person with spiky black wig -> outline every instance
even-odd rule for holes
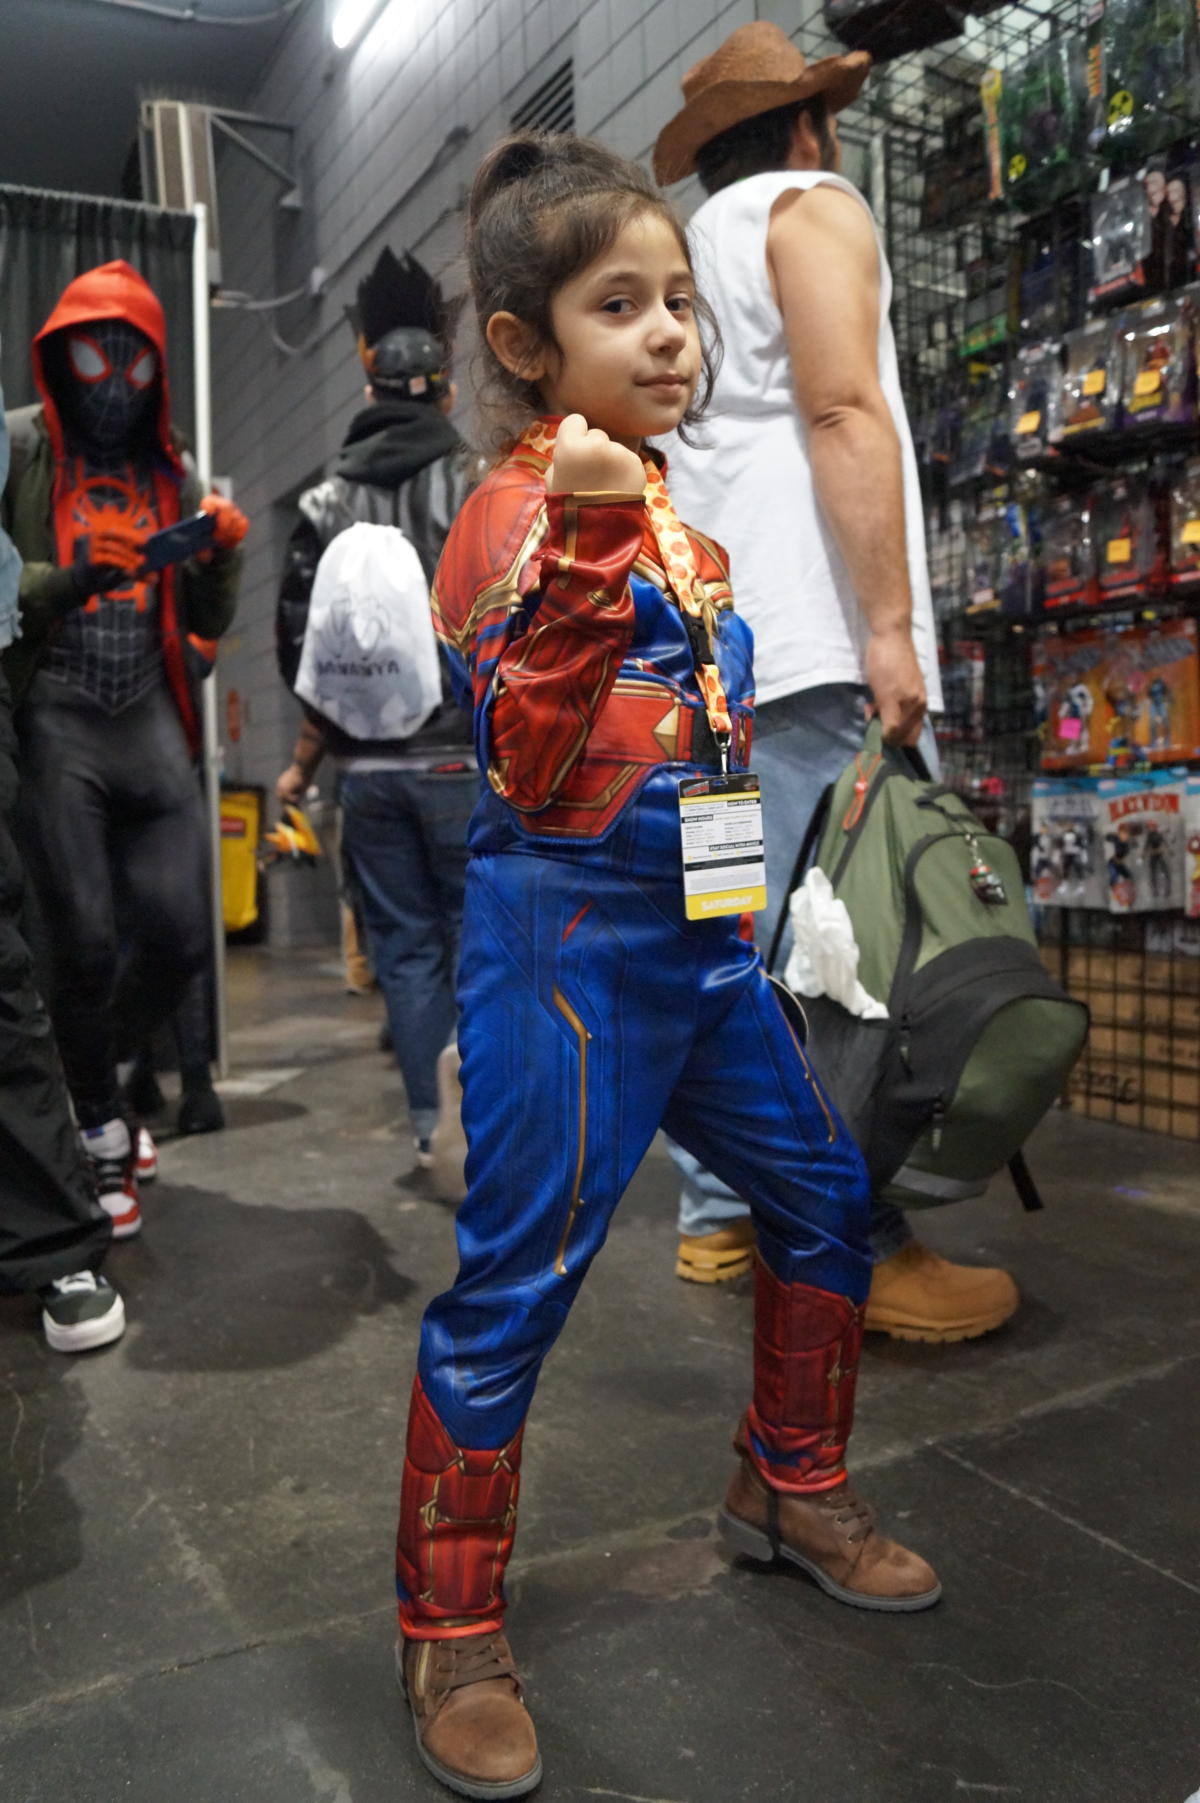
[[[466,827],[480,787],[473,757],[471,715],[457,704],[444,666],[442,704],[418,731],[405,740],[364,742],[351,737],[307,704],[290,765],[277,781],[281,801],[300,802],[326,753],[336,759],[344,873],[366,930],[373,969],[384,993],[391,1039],[404,1077],[419,1164],[429,1163],[429,1137],[437,1116],[436,1060],[455,1024],[454,990],[466,863]],[[278,664],[285,683],[294,690],[318,563],[337,535],[358,522],[399,526],[411,542],[430,581],[452,522],[471,485],[474,461],[448,417],[455,399],[445,344],[446,312],[438,285],[416,259],[384,248],[347,311],[367,380],[366,403],[352,418],[330,476],[302,494],[284,562],[276,619]]]

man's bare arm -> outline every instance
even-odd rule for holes
[[[773,209],[767,243],[768,270],[784,319],[798,407],[808,429],[810,459],[818,502],[846,564],[871,635],[866,652],[866,672],[889,742],[911,743],[918,734],[926,706],[925,686],[913,646],[901,448],[878,372],[879,260],[874,233],[865,209],[852,196],[830,186],[785,193]]]

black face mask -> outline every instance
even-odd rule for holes
[[[46,345],[46,374],[69,436],[80,436],[99,450],[115,450],[129,447],[151,435],[159,398],[160,357],[151,340],[130,323],[113,318],[57,331]]]

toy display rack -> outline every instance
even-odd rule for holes
[[[893,274],[892,317],[904,386],[914,418],[923,409],[930,387],[961,357],[965,336],[988,312],[987,271],[999,271],[1022,220],[979,193],[977,203],[956,210],[955,224],[939,229],[929,218],[926,175],[930,165],[981,113],[980,84],[988,69],[1010,70],[1049,37],[1086,30],[1093,0],[1022,0],[966,22],[960,37],[876,67],[860,101],[841,117],[846,173],[866,192],[881,226]],[[1089,1116],[1200,1141],[1200,921],[1164,914],[1118,917],[1069,907],[1040,911],[1039,933],[1047,966],[1092,1009],[1092,1037],[1069,1086],[1066,1103]],[[935,535],[933,579],[940,596],[957,595],[961,606],[945,610],[939,626],[944,638],[984,639],[987,651],[981,702],[971,726],[952,713],[946,717],[941,753],[948,776],[1028,860],[1031,790],[1040,755],[1027,625],[995,617],[980,622],[964,617],[968,584],[966,540],[951,528]],[[810,58],[843,50],[826,32],[820,0],[802,0],[796,40]],[[1096,187],[1098,170],[1084,163],[1075,199]],[[982,343],[977,354],[1004,357],[1006,348]],[[1059,205],[1068,218],[1069,195]]]

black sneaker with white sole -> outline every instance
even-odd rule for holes
[[[38,1293],[42,1304],[42,1324],[48,1344],[54,1350],[71,1353],[95,1349],[119,1339],[125,1330],[126,1321],[123,1300],[104,1277],[85,1270],[62,1277],[41,1288]]]

